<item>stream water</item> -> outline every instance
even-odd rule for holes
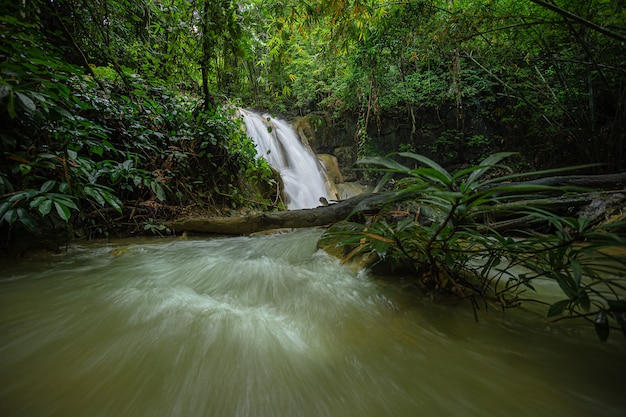
[[[589,325],[569,322],[547,324],[540,313],[529,310],[494,311],[475,322],[471,310],[463,305],[446,306],[412,296],[341,264],[316,248],[319,230],[303,230],[288,234],[257,237],[133,241],[70,247],[64,253],[33,257],[0,270],[0,416],[119,417],[283,416],[287,417],[530,416],[600,417],[626,415],[626,352],[624,340],[616,333],[606,345],[597,341]]]

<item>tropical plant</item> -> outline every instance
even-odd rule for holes
[[[365,200],[355,208],[354,214],[370,210],[373,203],[405,208],[389,212],[369,225],[352,222],[330,229],[322,238],[322,243],[338,242],[344,249],[344,262],[358,256],[373,259],[372,266],[381,263],[410,270],[413,284],[432,296],[439,298],[460,298],[469,301],[476,312],[483,305],[494,303],[504,308],[518,305],[522,301],[531,299],[526,292],[535,290],[533,284],[540,280],[553,280],[565,294],[563,299],[549,306],[547,316],[552,319],[564,317],[583,317],[594,321],[599,338],[606,340],[611,324],[626,333],[625,313],[626,309],[626,255],[611,255],[606,248],[626,245],[626,238],[618,233],[625,223],[595,225],[584,218],[562,217],[543,208],[534,208],[524,202],[547,192],[562,192],[566,189],[513,181],[519,178],[547,174],[556,170],[521,174],[513,174],[511,169],[500,163],[512,153],[497,153],[486,158],[478,165],[451,174],[434,161],[419,154],[403,152],[395,155],[420,165],[413,169],[390,158],[365,158],[360,163],[377,165],[386,174],[385,181],[389,181],[392,175],[403,175],[395,184],[394,191],[380,194],[378,198]],[[503,232],[487,219],[505,214],[523,222],[524,226]]]

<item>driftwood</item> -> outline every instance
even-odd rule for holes
[[[325,226],[344,220],[350,215],[356,206],[375,208],[379,202],[386,200],[387,193],[374,194],[369,193],[356,196],[338,203],[311,209],[271,212],[231,217],[203,216],[185,217],[166,223],[168,228],[177,232],[190,232],[233,235],[243,235],[277,229],[303,228]],[[576,216],[579,210],[591,204],[600,197],[605,199],[616,192],[608,192],[601,195],[597,193],[584,193],[535,199],[510,203],[497,206],[493,211],[484,213],[481,219],[477,218],[474,220],[483,222],[496,230],[504,230],[529,226],[527,219],[516,214],[532,207],[539,207],[565,215]],[[626,182],[626,173],[610,175],[594,176],[551,177],[539,180],[527,181],[523,183],[560,186],[564,185],[596,188],[621,189]]]

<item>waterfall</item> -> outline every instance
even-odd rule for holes
[[[294,209],[311,208],[319,206],[321,197],[328,199],[328,195],[322,174],[319,169],[316,157],[304,146],[291,126],[286,121],[274,118],[268,115],[261,115],[241,108],[240,112],[244,119],[248,136],[252,138],[256,145],[258,155],[266,158],[272,167],[279,171],[284,184],[284,194],[288,209]]]

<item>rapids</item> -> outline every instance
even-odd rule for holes
[[[293,416],[312,417],[435,417],[544,416],[593,417],[625,415],[626,348],[616,333],[606,345],[597,341],[589,325],[566,322],[548,324],[540,314],[531,310],[491,311],[475,323],[471,310],[464,305],[446,306],[405,294],[394,286],[343,265],[315,248],[320,231],[311,229],[271,236],[177,240],[145,240],[72,246],[60,254],[35,256],[0,270],[0,415],[10,417],[152,417]]]

